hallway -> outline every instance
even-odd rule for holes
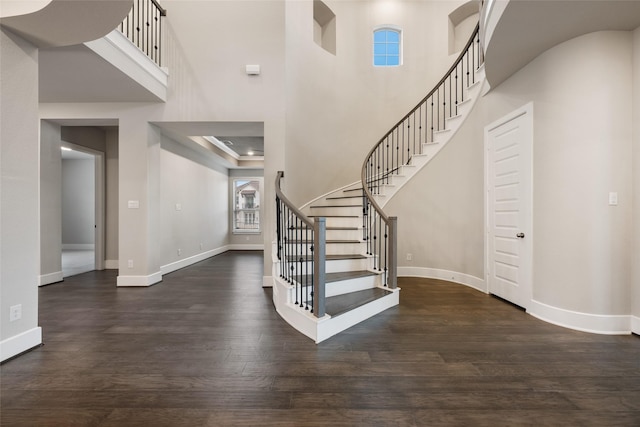
[[[271,289],[262,289],[262,252],[231,251],[165,276],[163,282],[149,288],[116,288],[114,270],[88,272],[39,289],[40,319],[46,345],[1,365],[1,422],[2,426],[324,426],[469,426],[526,425],[640,426],[640,338],[636,336],[606,336],[578,332],[546,324],[503,302],[466,287],[435,280],[400,278],[401,304],[318,345],[292,329],[274,312]]]

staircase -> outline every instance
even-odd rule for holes
[[[279,172],[276,180],[277,236],[273,249],[274,304],[279,314],[292,326],[318,343],[399,303],[400,290],[397,286],[396,218],[386,216],[381,208],[451,140],[481,94],[484,78],[483,58],[477,27],[458,59],[443,78],[428,95],[375,145],[364,162],[360,181],[320,197],[299,209],[289,202],[279,186],[285,173]]]

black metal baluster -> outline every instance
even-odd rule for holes
[[[388,228],[386,224],[385,223],[384,242],[384,275],[383,279],[385,288],[387,285],[387,279],[386,279],[388,268],[387,269],[388,253],[387,251],[388,247]]]

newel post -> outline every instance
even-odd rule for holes
[[[389,249],[389,259],[388,282],[388,286],[391,290],[397,288],[397,265],[398,261],[397,246],[397,217],[389,217],[389,243],[388,241]]]
[[[314,219],[314,249],[313,254],[314,260],[314,289],[313,306],[315,317],[322,318],[325,314],[325,271],[326,249],[326,218],[322,217]]]

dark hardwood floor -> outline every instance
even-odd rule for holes
[[[503,302],[463,286],[435,280],[401,278],[401,304],[319,345],[293,330],[274,312],[270,289],[262,289],[262,252],[229,252],[166,276],[163,282],[150,288],[115,288],[115,271],[85,273],[40,289],[40,324],[43,328],[45,345],[1,365],[1,426],[339,426],[640,426],[640,339],[636,336],[605,336],[572,331],[544,323]]]

